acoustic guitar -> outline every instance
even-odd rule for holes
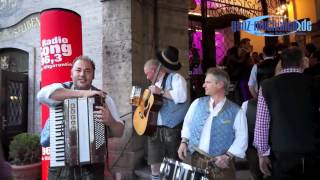
[[[160,109],[162,105],[162,96],[156,94],[152,94],[150,90],[149,89],[145,89],[143,93],[142,97],[134,113],[133,120],[133,126],[135,130],[138,135],[145,135],[149,136],[153,134],[156,129],[157,123],[158,112]],[[154,85],[160,71],[161,63],[157,68],[156,74],[152,81],[152,85]]]

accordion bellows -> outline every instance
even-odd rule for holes
[[[94,107],[97,105],[101,105],[102,101],[101,98],[95,97],[90,97],[88,98],[80,98],[66,99],[63,104],[50,109],[50,167],[77,166],[104,162],[104,157],[106,149],[105,127],[103,123],[96,121],[96,117],[94,115]]]

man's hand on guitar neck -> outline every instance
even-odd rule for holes
[[[169,92],[158,87],[154,85],[151,85],[150,87],[149,85],[149,89],[153,95],[154,94],[160,95],[168,99],[172,99],[172,98]]]
[[[149,86],[149,90],[153,93],[151,94],[156,94],[161,95],[161,93],[162,89],[154,85],[150,85],[152,86]]]

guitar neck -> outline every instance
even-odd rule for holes
[[[155,85],[155,83],[157,79],[162,65],[161,64],[160,62],[159,64],[156,71],[155,75],[152,81],[151,85]]]

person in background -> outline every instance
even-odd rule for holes
[[[241,49],[237,46],[234,46],[228,50],[228,54],[225,58],[226,62],[226,71],[228,72],[230,79],[231,83],[230,88],[230,93],[228,94],[228,98],[234,102],[239,105],[241,105],[243,101],[245,101],[251,98],[251,94],[250,94],[248,86],[248,82],[250,74],[250,71],[252,67],[252,61],[250,57],[250,53],[243,49]]]
[[[264,79],[274,76],[275,70],[276,64],[277,66],[277,61],[275,58],[276,53],[275,48],[274,46],[268,45],[263,48],[263,50],[264,58],[262,62],[258,64],[255,64],[252,68],[248,84],[250,92],[253,98],[257,98],[258,89],[260,85],[260,82]]]
[[[305,51],[305,56],[309,58],[311,58],[316,50],[317,50],[316,46],[312,43],[308,43],[308,45],[307,43],[305,49],[304,53]]]
[[[282,69],[280,73],[274,77],[264,80],[259,91],[256,122],[254,136],[254,145],[257,149],[259,157],[259,166],[261,171],[268,176],[272,175],[274,180],[290,180],[313,179],[320,179],[319,168],[320,170],[320,114],[319,110],[320,100],[320,94],[319,81],[315,81],[312,77],[302,73],[303,69],[303,62],[304,54],[302,49],[296,47],[292,47],[283,51],[281,55],[281,63]]]
[[[205,81],[203,85],[205,89],[206,96],[196,99],[191,105],[185,117],[181,134],[182,138],[178,152],[180,159],[184,160],[188,155],[187,151],[191,154],[192,162],[192,166],[193,166],[203,169],[210,168],[209,179],[222,180],[235,180],[235,174],[234,157],[244,158],[248,143],[248,134],[246,116],[239,106],[226,98],[228,91],[230,82],[228,74],[223,70],[216,68],[209,68],[207,71]],[[218,169],[214,170],[208,161],[209,158]],[[211,157],[203,156],[202,152],[209,155]]]
[[[320,50],[316,50],[318,51],[315,51],[312,55],[309,60],[309,64],[310,66],[308,68],[304,69],[304,73],[307,74],[308,74],[314,77],[320,78]]]
[[[291,42],[289,47],[299,47],[299,43],[297,42]]]
[[[305,59],[305,64],[306,62],[305,69],[307,69],[312,66],[313,66],[317,63],[316,58],[317,60],[316,54],[315,54],[317,50],[316,46],[312,43],[308,43],[307,45],[306,43],[305,50],[305,54],[306,58],[307,58],[309,59]]]
[[[242,103],[241,109],[245,112],[247,118],[248,130],[248,147],[246,153],[246,158],[248,162],[250,172],[252,176],[253,180],[272,180],[272,176],[266,176],[260,171],[259,166],[259,160],[256,148],[253,145],[254,132],[256,117],[257,101],[256,97]]]
[[[261,61],[260,57],[258,53],[259,52],[253,52],[252,55],[252,59],[254,64],[259,64]]]
[[[278,62],[275,69],[275,75],[279,74],[279,73],[281,70],[281,64],[280,57],[283,51],[288,48],[288,45],[287,45],[283,43],[280,43],[276,45],[276,47],[277,51],[276,56],[275,58]]]
[[[61,104],[65,99],[87,97],[98,95],[105,98],[105,106],[96,106],[95,116],[107,127],[111,136],[116,137],[121,137],[124,130],[124,123],[120,119],[114,102],[110,96],[93,86],[92,85],[92,80],[94,79],[95,65],[93,61],[88,56],[79,56],[73,62],[71,73],[72,82],[61,83],[54,83],[44,87],[38,92],[37,97],[40,103],[43,103],[51,107]],[[66,179],[70,180],[75,179],[104,179],[104,164],[88,164],[90,165],[78,166],[51,167],[49,170],[49,174],[48,176],[49,180],[56,179]],[[45,147],[50,146],[50,130],[49,126],[50,120],[47,121],[41,133],[41,145]]]
[[[243,102],[242,107],[243,110],[246,114],[248,122],[248,127],[249,143],[248,148],[246,152],[247,158],[249,165],[250,171],[252,175],[254,180],[261,180],[265,177],[259,168],[259,161],[256,148],[253,145],[253,140],[255,123],[256,119],[257,97],[253,97],[253,98],[247,101]],[[258,64],[253,67],[251,73],[249,83],[249,89],[253,96],[257,96],[257,92],[263,80],[274,76],[275,71],[275,67],[277,63],[277,59],[275,57],[276,53],[275,52],[275,47],[268,45],[263,48],[264,60]]]
[[[245,51],[241,50],[240,51],[240,55],[239,53],[241,63],[239,64],[240,66],[239,84],[239,88],[241,95],[241,100],[239,104],[237,105],[240,105],[245,101],[252,98],[252,96],[249,89],[248,82],[250,77],[250,73],[252,68],[254,64],[250,55],[251,54]]]
[[[250,170],[254,180],[261,180],[265,177],[259,168],[259,159],[257,155],[257,151],[253,144],[254,131],[256,118],[257,99],[258,98],[254,97],[247,101],[243,102],[242,107],[243,110],[246,114],[248,123],[248,127],[249,143],[248,148],[246,152],[246,157],[248,161]],[[275,72],[275,67],[278,61],[276,55],[274,46],[268,45],[263,48],[264,60],[259,64],[258,64],[252,69],[249,84],[253,84],[249,87],[252,94],[254,94],[256,90],[257,92],[263,80],[273,77]],[[272,179],[270,176],[264,179]]]
[[[239,47],[239,51],[244,51],[248,53],[250,54],[248,55],[250,55],[253,49],[253,46],[249,43],[252,41],[248,38],[244,38],[240,40]],[[240,52],[239,53],[240,55]]]

